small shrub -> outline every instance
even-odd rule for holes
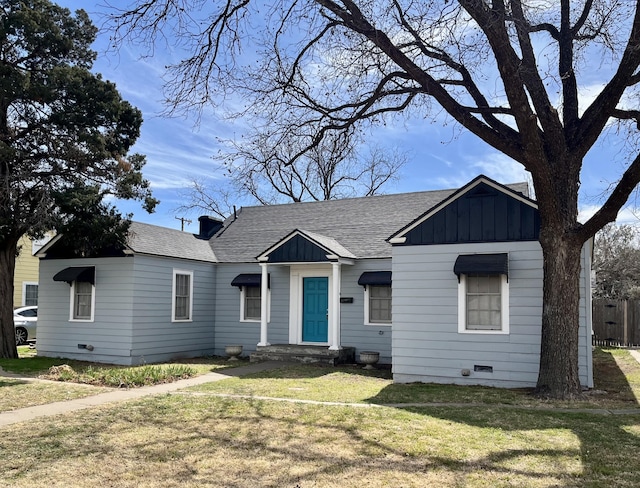
[[[171,382],[195,376],[195,371],[190,367],[183,365],[165,365],[161,366],[147,365],[127,368],[107,367],[96,367],[90,366],[79,372],[67,365],[52,366],[43,377],[50,380],[74,382],[102,386],[125,388],[138,387]]]
[[[72,367],[66,364],[62,364],[64,365],[53,366],[49,368],[48,373],[43,376],[47,379],[58,381],[69,381],[73,382],[77,380],[78,374]]]

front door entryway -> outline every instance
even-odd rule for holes
[[[328,277],[303,277],[303,288],[302,341],[307,342],[325,343],[328,342]]]

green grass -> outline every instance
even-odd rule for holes
[[[352,366],[342,366],[338,367],[315,365],[300,365],[298,366],[289,366],[278,369],[246,376],[228,379],[222,382],[210,383],[189,389],[193,391],[241,395],[264,396],[318,401],[351,403],[356,402],[364,402],[377,395],[382,390],[392,384],[390,370],[364,370],[360,367]]]
[[[108,390],[105,388],[96,388],[73,384],[55,384],[42,382],[30,383],[15,379],[7,378],[0,378],[0,412],[3,412],[28,407],[62,401],[66,401],[98,394]]]
[[[476,386],[460,386],[433,384],[393,384],[390,371],[384,370],[366,370],[352,366],[333,367],[316,365],[304,365],[289,367],[192,387],[191,391],[207,393],[290,398],[305,400],[353,403],[394,404],[425,404],[445,403],[509,405],[541,408],[600,408],[616,409],[639,408],[640,388],[640,365],[626,350],[606,349],[595,349],[594,354],[594,365],[597,391],[585,394],[582,398],[569,402],[541,400],[533,396],[531,389],[507,389]]]
[[[185,365],[171,365],[147,365],[127,368],[97,367],[90,365],[78,371],[67,365],[54,366],[45,374],[39,376],[42,378],[57,381],[80,383],[92,385],[120,388],[131,388],[171,382],[195,376],[195,370]]]
[[[58,358],[37,357],[35,349],[31,349],[27,346],[18,346],[18,352],[20,357],[17,359],[12,359],[0,358],[0,367],[9,372],[29,376],[33,376],[46,371],[51,367],[60,365],[66,363],[83,364],[82,362],[72,361],[64,359]]]
[[[121,487],[198,487],[202,486],[257,487],[425,487],[543,487],[600,486],[632,487],[640,485],[640,415],[622,416],[519,410],[500,407],[361,408],[194,396],[169,395],[84,411],[58,418],[33,421],[26,430],[21,426],[0,429],[0,451],[3,457],[0,475],[6,486],[40,488],[51,486],[82,487],[96,484]]]
[[[243,363],[229,363],[226,359],[213,357],[177,360],[172,362],[160,364],[135,366],[131,367],[101,364],[60,358],[38,357],[36,350],[23,345],[18,348],[20,359],[0,359],[0,366],[7,372],[30,377],[38,377],[56,381],[71,382],[113,387],[136,387],[169,382],[235,366]]]
[[[243,378],[233,378],[173,395],[165,395],[100,407],[52,418],[45,418],[0,429],[0,486],[43,488],[51,486],[80,487],[96,485],[124,487],[196,487],[207,486],[244,487],[426,487],[640,487],[640,414],[605,415],[595,411],[568,412],[555,408],[562,405],[539,401],[526,391],[432,385],[392,385],[387,371],[364,371],[357,367],[333,368],[302,366],[282,369]],[[638,407],[640,365],[623,350],[598,350],[595,354],[596,387],[602,392],[587,397],[574,405]],[[256,399],[258,395],[329,401],[351,401],[361,406],[306,404]],[[400,408],[372,405],[378,403],[400,403],[406,400],[426,405]],[[254,395],[245,399],[214,396],[221,391]],[[459,405],[442,406],[440,401]]]

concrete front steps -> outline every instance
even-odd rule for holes
[[[345,364],[351,364],[355,363],[355,347],[343,347],[339,350],[329,350],[328,346],[289,345],[284,344],[281,345],[257,346],[256,351],[250,354],[250,361],[253,362],[270,360],[273,361],[282,361],[306,363],[319,363],[332,365]]]

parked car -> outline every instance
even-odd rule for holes
[[[22,345],[27,343],[27,341],[36,339],[37,319],[37,306],[26,306],[15,309],[13,313],[14,315],[14,322],[16,341],[16,345]]]

